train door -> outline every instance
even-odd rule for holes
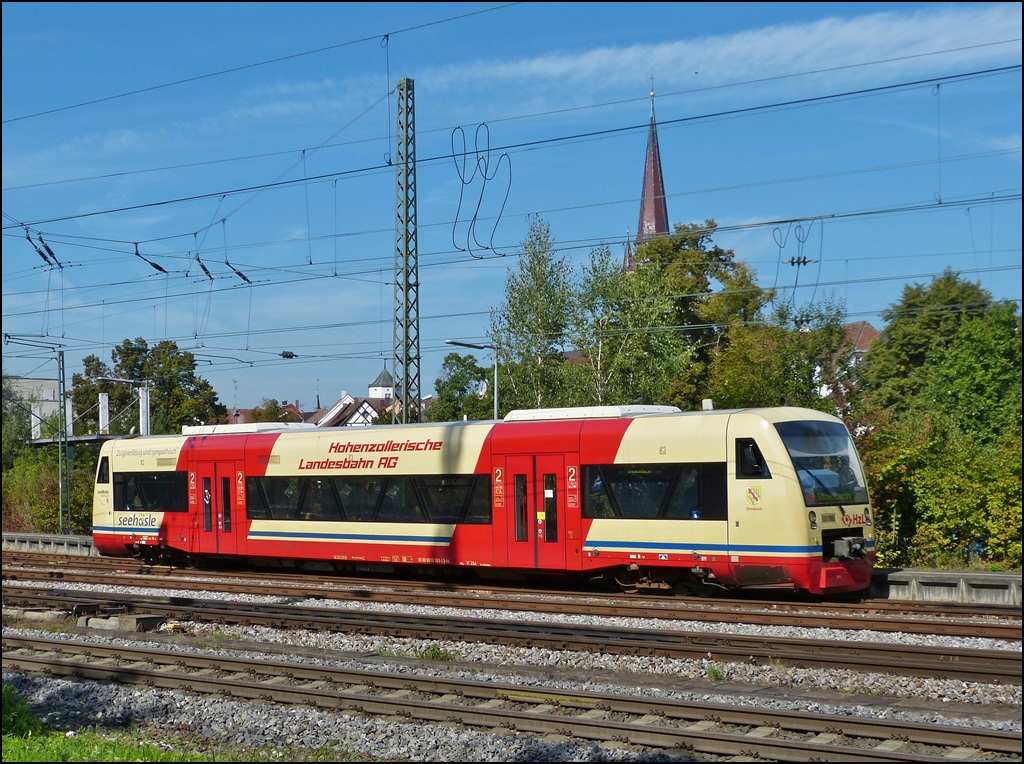
[[[560,455],[540,455],[536,456],[506,456],[505,467],[508,545],[508,566],[518,568],[564,569],[566,562],[566,531],[565,527],[566,497],[564,458]]]
[[[200,553],[233,555],[238,552],[237,532],[243,519],[240,515],[244,494],[244,472],[235,469],[235,462],[196,462],[194,471],[189,474],[190,490],[194,487],[196,494],[194,525],[198,541],[197,547]]]
[[[806,554],[805,542],[798,541],[800,528],[794,521],[804,516],[804,511],[794,512],[790,496],[792,481],[788,475],[777,473],[784,454],[779,452],[780,441],[774,431],[768,431],[763,420],[758,416],[740,413],[730,416],[727,433],[727,464],[729,487],[729,544],[732,573],[741,586],[786,584],[791,581],[787,568],[794,555]]]

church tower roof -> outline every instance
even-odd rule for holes
[[[369,386],[370,388],[379,387],[394,387],[394,382],[392,376],[385,368]]]
[[[635,245],[641,245],[654,236],[669,234],[669,226],[654,107],[654,92],[652,88],[651,95],[651,111],[639,219]]]

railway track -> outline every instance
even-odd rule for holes
[[[586,692],[565,692],[496,683],[344,669],[260,658],[242,658],[157,649],[150,646],[133,648],[51,638],[4,637],[2,663],[5,671],[130,684],[273,703],[298,704],[350,713],[394,717],[413,722],[450,724],[536,735],[560,735],[573,740],[604,741],[722,756],[752,756],[789,761],[896,761],[917,762],[961,760],[1012,761],[1021,759],[1021,736],[1013,733],[803,713]]]
[[[943,619],[930,609],[924,609],[929,618],[885,611],[874,605],[862,606],[860,611],[831,612],[818,604],[768,602],[684,601],[650,598],[640,599],[604,595],[513,589],[492,590],[463,585],[445,585],[446,591],[436,591],[415,582],[370,582],[366,580],[323,576],[226,572],[201,574],[189,569],[161,568],[101,558],[91,565],[66,564],[60,565],[45,564],[45,555],[19,556],[10,561],[5,555],[3,574],[4,581],[54,581],[154,588],[200,588],[228,593],[251,593],[256,582],[262,595],[289,597],[327,597],[332,599],[461,608],[663,619],[879,631],[1014,640],[1021,640],[1021,624],[1004,620],[1010,614],[997,609],[1004,619],[997,619],[989,613],[966,620]],[[945,605],[940,612],[945,616],[951,608]]]
[[[20,586],[5,581],[3,589],[4,604],[27,607],[66,610],[75,614],[126,613],[149,613],[178,619],[233,624],[308,629],[436,640],[448,640],[627,655],[637,655],[769,665],[775,663],[804,668],[838,668],[899,675],[953,679],[985,683],[1019,684],[1021,680],[1021,652],[1006,650],[955,649],[855,641],[818,640],[649,629],[631,629],[589,625],[386,613],[338,608],[316,608],[277,604],[262,604],[195,598],[146,596]]]

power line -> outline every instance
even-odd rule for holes
[[[259,330],[251,334],[266,336],[294,333],[305,333],[377,325],[382,320],[364,320],[313,325],[296,326]],[[721,323],[668,325],[612,330],[602,333],[607,336],[620,334],[717,329],[723,328]],[[361,352],[342,354],[323,354],[303,355],[299,360],[307,361],[337,359],[377,359],[379,355],[376,349]],[[946,272],[932,272],[897,276],[827,282],[820,286],[840,285],[847,283],[872,283],[877,281],[937,277]],[[980,307],[981,303],[944,306],[924,306],[899,310],[901,315],[916,312],[948,312]],[[685,295],[667,295],[652,299],[676,299],[686,297],[710,297],[750,292],[751,288]],[[422,320],[441,320],[474,316],[489,315],[491,311],[466,311],[462,312],[424,316]],[[204,346],[194,350],[219,350],[227,352],[250,352],[279,356],[278,350],[222,348]],[[277,365],[283,362],[275,359],[259,360],[244,360],[235,358],[239,363],[251,366]],[[957,271],[961,274],[1020,269],[1020,265],[993,268],[982,268]],[[225,339],[244,336],[250,333],[240,331],[209,334],[206,339]],[[729,326],[762,325],[770,323],[770,319],[756,319],[751,321],[729,322]],[[105,346],[92,340],[82,340],[83,344],[76,348],[78,352]],[[879,315],[882,311],[858,311],[844,314],[848,317]],[[191,340],[195,337],[167,338],[175,342]],[[349,345],[376,345],[373,341],[346,344]],[[11,354],[15,357],[36,357],[36,354]],[[1018,299],[995,300],[992,302],[1022,302]],[[442,350],[442,345],[438,347],[429,349]],[[296,347],[322,347],[319,345]],[[800,287],[813,286],[809,284]]]
[[[1,124],[6,124],[123,98],[242,71],[341,48],[365,42],[378,40],[384,37],[418,30],[502,9],[519,4],[517,1],[489,8],[483,9],[379,34],[368,36],[307,51],[287,55],[195,76],[77,103],[3,120]]]
[[[752,79],[663,93],[659,93],[658,98],[663,99],[704,92],[769,82],[897,62],[1019,42],[1021,37],[885,59],[880,59],[858,63]],[[3,191],[21,190],[56,185],[122,177],[258,159],[295,154],[310,147],[300,148],[157,167],[4,187]],[[528,119],[629,104],[648,100],[648,96],[637,97],[531,113],[501,117],[485,120],[490,124]],[[385,140],[385,135],[334,144],[326,142],[317,148],[336,148]],[[456,126],[418,130],[420,136],[437,132],[450,133]]]
[[[931,273],[909,274],[861,279],[850,279],[818,283],[817,286],[832,286],[929,277],[941,274]],[[256,282],[251,287],[281,286],[283,284],[330,278],[345,278],[342,276],[319,275],[277,282]],[[107,307],[114,305],[127,305],[150,302],[162,298],[141,296],[112,301],[103,301],[102,306]],[[958,272],[962,273],[991,273],[1019,269],[1021,265],[1011,265],[988,268],[965,269]],[[2,318],[7,319],[36,315],[46,312],[45,308],[5,313]],[[226,287],[215,287],[211,286],[210,293],[236,290],[240,287],[236,284]],[[187,293],[182,292],[166,296],[161,299],[185,299],[191,296],[191,292]],[[70,310],[83,310],[100,307],[101,304],[92,303],[79,305]],[[782,286],[777,289],[784,291],[788,289],[811,287],[815,284],[806,284],[795,287]],[[356,324],[329,324],[327,328],[338,328]],[[356,322],[356,323],[376,325],[377,321]],[[695,295],[676,295],[673,297],[699,296]],[[230,335],[209,335],[213,337]],[[755,289],[764,290],[760,286]]]
[[[666,194],[666,198],[673,198],[791,183],[926,166],[938,163],[938,159],[931,158],[921,160],[795,176],[684,191]],[[308,241],[327,240],[334,238],[389,233],[394,229],[366,229],[338,234],[304,238],[245,243],[231,246],[232,251],[277,245],[303,244]],[[520,213],[506,213],[505,217],[527,217],[532,214],[546,214],[636,203],[635,198],[630,198],[534,210]],[[44,232],[53,239],[69,246],[90,248],[75,241],[92,241],[134,245],[134,240],[106,238]],[[942,161],[946,163],[1001,156],[1020,153],[1022,148],[1018,147],[944,157]],[[191,232],[141,241],[138,243],[150,243],[191,236]],[[422,223],[420,228],[452,226],[453,220],[430,223]],[[160,253],[161,257],[188,257],[185,251],[173,252]],[[120,253],[124,251],[110,248],[93,247],[99,250]],[[4,213],[17,227],[23,227],[21,223]],[[480,220],[494,219],[482,216]],[[14,236],[3,232],[2,236]]]
[[[711,119],[764,112],[775,109],[815,104],[844,99],[870,96],[930,85],[1004,74],[1021,70],[1022,65],[1015,65],[934,77],[881,86],[739,108],[668,120],[659,123],[659,127],[685,124]],[[35,221],[25,224],[32,227],[104,215],[138,210],[272,189],[292,187],[299,183],[330,180],[377,171],[388,171],[392,169],[386,163],[345,171],[323,174],[304,179],[285,180],[140,204],[76,214]],[[554,145],[582,139],[624,134],[650,128],[648,123],[520,142],[497,147],[492,151],[502,151]],[[419,165],[451,160],[450,153],[417,160]]]
[[[821,219],[826,219],[835,221],[888,215],[962,208],[967,206],[1004,203],[1021,200],[1021,193],[998,195],[992,194],[959,199],[948,199],[941,204],[932,201],[877,209],[830,213],[796,218],[765,220],[716,227],[714,234],[742,231]],[[330,278],[352,279],[356,276],[377,272],[378,268],[371,266],[372,259],[360,258],[361,269],[335,275],[331,273],[319,274],[295,271],[299,278],[274,281],[257,279],[252,286],[257,287],[273,286]],[[553,248],[553,252],[566,252],[590,248],[609,241],[610,237],[600,238],[589,238],[564,242]],[[456,255],[456,260],[430,263],[424,263],[424,267],[458,263],[469,264],[473,261],[453,250],[422,254],[421,258],[433,256],[442,257]],[[145,296],[102,302],[104,306],[145,302],[162,298]],[[280,270],[247,263],[239,263],[240,267],[245,267],[255,272],[262,270]],[[242,288],[238,283],[223,287],[211,287],[211,292],[222,292]],[[38,314],[40,310],[15,313],[4,313],[4,318]],[[65,310],[77,310],[99,307],[97,303],[88,303]],[[165,296],[161,299],[184,297],[184,292]],[[309,267],[302,265],[295,265],[289,270]]]

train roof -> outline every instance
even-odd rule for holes
[[[221,434],[251,434],[274,433],[323,429],[309,423],[268,422],[256,422],[252,423],[203,425],[197,426],[183,426],[181,434],[188,436]]]
[[[636,405],[627,406],[605,406],[515,410],[509,412],[504,418],[504,422],[521,421],[560,420],[602,418],[632,418],[645,415],[670,414],[682,413],[680,409],[674,406]]]
[[[352,433],[365,430],[468,427],[507,423],[546,422],[604,419],[652,419],[666,416],[692,418],[728,416],[739,414],[751,414],[760,416],[771,423],[803,419],[836,420],[833,415],[811,409],[794,407],[780,407],[683,411],[674,406],[626,405],[514,410],[509,412],[503,419],[495,420],[416,423],[392,425],[376,425],[371,428],[331,427],[320,427],[310,423],[261,422],[257,423],[184,426],[181,433],[146,437],[173,438],[219,435],[273,434],[325,432],[343,430]],[[117,442],[135,440],[141,436],[136,435],[113,439]]]

